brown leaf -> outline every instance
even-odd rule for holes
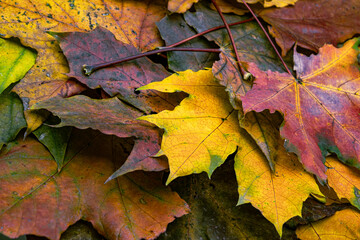
[[[124,165],[112,175],[111,179],[131,171],[139,170],[158,171],[168,169],[167,161],[157,158],[152,158],[160,149],[159,145],[161,140],[160,132],[151,124],[144,121],[138,121],[137,118],[144,114],[128,106],[116,98],[98,100],[80,95],[65,99],[59,97],[55,97],[46,101],[41,102],[34,105],[32,109],[47,109],[62,120],[56,127],[73,126],[82,129],[90,128],[98,130],[106,134],[113,135],[123,138],[135,137],[135,144],[132,151]]]
[[[100,85],[110,96],[118,95],[121,100],[146,113],[154,112],[158,112],[165,109],[174,108],[179,102],[174,96],[170,97],[169,94],[165,94],[153,91],[140,92],[136,91],[137,88],[154,81],[160,81],[169,75],[162,65],[153,63],[146,58],[143,58],[114,66],[98,70],[89,76],[85,76],[83,70],[83,65],[90,65],[102,63],[123,58],[129,56],[140,54],[134,46],[125,44],[116,40],[112,33],[103,28],[98,27],[93,31],[89,33],[58,33],[53,35],[60,41],[60,45],[69,62],[70,70],[69,76],[73,77],[91,88],[96,88]]]
[[[270,24],[269,30],[282,50],[282,55],[285,56],[295,43],[300,46],[317,52],[324,44],[329,43],[336,45],[350,38],[357,33],[360,33],[360,1],[356,0],[350,0],[346,1],[340,0],[299,0],[294,6],[282,8],[273,8],[265,10],[259,13],[260,17]]]
[[[61,233],[70,225],[81,219],[91,222],[97,231],[109,239],[152,239],[165,230],[168,223],[185,214],[189,211],[186,203],[162,184],[158,174],[139,172],[128,174],[104,185],[104,181],[123,161],[124,157],[116,137],[102,135],[95,132],[81,132],[74,134],[70,142],[65,164],[61,172],[57,172],[57,167],[49,152],[38,142],[30,138],[23,142],[17,141],[0,153],[1,179],[0,186],[0,221],[1,231],[10,237],[15,237],[25,234],[32,234],[45,236],[51,239],[59,239]]]

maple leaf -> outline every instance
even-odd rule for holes
[[[58,172],[57,167],[50,153],[38,142],[30,138],[23,142],[19,140],[10,145],[0,153],[1,176],[0,189],[0,226],[3,233],[13,238],[23,234],[34,234],[47,237],[51,239],[59,239],[61,233],[70,225],[81,219],[91,222],[96,230],[108,239],[152,239],[164,231],[168,223],[188,212],[187,204],[175,193],[164,187],[158,175],[141,172],[131,173],[107,184],[103,184],[106,179],[125,158],[121,146],[121,139],[92,132],[76,131],[73,135],[70,142],[66,160],[61,172]]]
[[[151,115],[140,117],[139,119],[148,121],[165,130],[162,141],[160,154],[167,155],[169,163],[170,174],[167,180],[167,184],[176,178],[194,173],[207,172],[210,177],[214,170],[224,162],[228,156],[236,150],[240,130],[236,115],[237,115],[227,100],[227,97],[223,87],[216,82],[210,69],[196,72],[189,70],[174,74],[160,82],[155,82],[140,88],[138,90],[154,89],[165,92],[170,92],[183,91],[189,94],[173,111],[165,110],[155,115]]]
[[[356,0],[347,1],[337,0],[330,1],[324,0],[300,0],[292,7],[267,9],[259,13],[260,17],[270,24],[269,30],[282,50],[282,55],[285,55],[292,47],[295,43],[302,47],[310,49],[316,52],[326,43],[330,43],[334,45],[345,41],[360,31],[360,15],[358,14],[360,9],[360,2]]]
[[[149,60],[144,58],[116,66],[98,70],[93,73],[89,76],[85,76],[83,72],[83,65],[90,65],[102,63],[138,54],[139,53],[134,46],[125,44],[116,40],[112,33],[100,27],[89,33],[82,33],[78,32],[72,33],[60,33],[52,34],[59,40],[61,48],[69,61],[70,71],[67,75],[75,78],[91,88],[96,88],[100,86],[111,96],[118,95],[121,100],[146,113],[157,112],[166,109],[171,109],[178,104],[179,100],[175,99],[177,95],[169,97],[169,94],[165,94],[152,91],[148,91],[141,93],[135,89],[154,81],[159,81],[170,75],[162,65],[153,63]]]
[[[241,102],[239,101],[240,97],[245,95],[245,93],[251,89],[251,82],[243,80],[238,67],[228,35],[226,30],[219,30],[206,35],[208,40],[213,41],[222,48],[219,61],[215,62],[212,68],[214,76],[219,80],[220,84],[224,85],[229,95],[230,101],[233,107],[241,112],[242,110]],[[275,51],[272,49],[267,39],[258,24],[253,22],[232,27],[232,32],[241,60],[245,63],[255,62],[263,70],[271,69],[275,71],[283,71],[281,63],[277,58]],[[241,126],[246,128],[249,134],[255,139],[267,158],[272,168],[276,157],[276,150],[278,147],[278,135],[277,119],[265,114],[262,115],[254,114],[241,121]],[[222,24],[222,21],[217,12],[211,10],[204,5],[197,4],[195,13],[190,12],[185,14],[185,20],[199,32]],[[226,19],[229,23],[243,20],[247,18],[229,15],[225,15]],[[274,124],[267,123],[274,121]],[[244,118],[241,115],[240,119]]]
[[[90,128],[98,130],[106,134],[113,135],[123,138],[135,137],[135,145],[125,164],[120,167],[108,180],[113,179],[128,172],[137,170],[158,171],[168,168],[167,161],[160,158],[152,158],[160,149],[160,133],[153,125],[143,121],[134,120],[144,114],[125,104],[116,98],[98,100],[80,95],[64,99],[58,96],[48,100],[33,105],[33,109],[47,109],[60,118],[61,122],[54,126],[58,127],[69,126],[74,126],[80,129],[85,129]]]
[[[270,112],[279,111],[283,113],[285,121],[280,134],[288,140],[287,149],[297,154],[307,170],[315,174],[322,180],[326,180],[325,169],[323,161],[328,152],[336,153],[341,160],[351,165],[359,167],[360,156],[359,131],[358,127],[360,123],[359,114],[359,80],[360,72],[357,61],[359,40],[353,39],[345,43],[343,47],[338,49],[330,45],[326,45],[319,49],[319,54],[308,57],[296,52],[294,54],[295,69],[297,73],[297,79],[287,73],[267,72],[261,71],[252,63],[248,70],[257,78],[253,87],[242,99],[245,112],[255,111],[259,112],[270,108]]]
[[[276,161],[276,171],[272,172],[258,147],[254,142],[248,140],[244,140],[239,142],[239,150],[235,157],[235,163],[234,167],[238,184],[239,199],[238,204],[251,203],[255,208],[259,209],[268,220],[273,223],[281,237],[283,225],[286,221],[295,216],[301,216],[303,203],[311,194],[322,195],[313,177],[309,174],[305,172],[296,157],[287,153],[283,147],[280,148]]]
[[[215,81],[210,69],[196,72],[189,70],[175,74],[158,83],[154,82],[138,90],[150,88],[168,92],[183,91],[188,93],[189,97],[185,99],[172,111],[164,111],[154,115],[143,116],[139,118],[153,123],[165,130],[159,155],[164,154],[168,157],[170,172],[167,182],[168,183],[177,177],[205,171],[210,176],[216,168],[224,162],[228,155],[234,152],[237,146],[239,150],[235,158],[235,170],[238,183],[239,198],[238,205],[251,202],[253,206],[259,209],[268,220],[274,224],[280,235],[282,234],[282,225],[290,218],[301,214],[302,202],[312,193],[322,196],[313,177],[304,171],[297,159],[288,155],[282,147],[278,153],[276,164],[276,173],[272,173],[266,160],[256,144],[244,130],[239,127],[235,112],[226,98],[225,88]]]
[[[16,82],[23,78],[28,71],[35,63],[36,53],[30,49],[24,47],[17,43],[10,40],[0,39],[0,57],[2,60],[0,67],[0,94],[11,84]]]
[[[37,102],[50,98],[57,95],[68,96],[81,91],[81,85],[66,85],[68,77],[62,74],[68,72],[68,66],[66,60],[53,37],[46,32],[50,31],[55,32],[89,31],[99,25],[113,32],[116,38],[127,44],[131,44],[141,51],[146,51],[162,45],[162,41],[154,23],[160,20],[166,13],[166,5],[164,1],[158,0],[139,0],[135,1],[117,0],[71,1],[56,2],[41,0],[34,2],[29,0],[18,2],[10,0],[1,0],[0,11],[2,16],[0,20],[1,26],[0,33],[6,37],[18,37],[24,45],[32,47],[38,51],[37,63],[26,77],[14,88],[21,98],[27,98],[30,106]]]
[[[279,238],[273,225],[262,216],[260,212],[255,209],[249,204],[245,204],[240,206],[235,206],[238,199],[237,189],[233,186],[237,184],[233,168],[234,163],[233,158],[215,170],[210,180],[205,173],[183,177],[171,183],[171,188],[177,192],[190,206],[191,212],[169,224],[166,233],[158,238],[162,240],[185,239],[262,239],[275,240]]]
[[[298,227],[296,231],[297,236],[301,239],[360,239],[360,214],[358,211],[351,209],[346,209],[341,211],[336,212],[334,216],[306,225]]]
[[[329,186],[333,188],[340,199],[344,198],[348,199],[351,204],[359,209],[360,209],[360,173],[358,169],[354,169],[349,167],[338,161],[332,157],[328,157],[325,164],[328,169],[326,173],[328,177],[328,182]]]

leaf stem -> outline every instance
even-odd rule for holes
[[[175,43],[168,46],[162,47],[157,50],[155,50],[131,56],[117,60],[112,61],[104,63],[92,65],[83,65],[83,68],[85,75],[89,76],[90,75],[95,71],[99,69],[107,67],[112,65],[117,64],[128,61],[147,56],[164,52],[173,51],[185,51],[208,52],[214,52],[218,53],[221,51],[218,49],[210,49],[188,48],[174,48],[174,47],[182,44],[195,38],[206,34],[213,31],[226,27],[227,26],[224,25],[220,26],[214,27],[199,33]],[[255,19],[253,17],[248,19],[228,24],[228,26],[232,26],[241,24],[252,21]]]
[[[226,28],[231,42],[234,49],[234,51],[237,63],[241,74],[244,80],[250,79],[251,75],[250,73],[245,71],[243,66],[241,64],[239,56],[235,43],[233,36],[230,29],[229,25],[226,20],[221,10],[217,4],[215,0],[211,0],[216,9],[220,16]]]
[[[214,49],[194,48],[187,48],[167,47],[162,47],[160,49],[142,53],[112,61],[107,62],[93,65],[83,65],[84,74],[88,76],[92,74],[95,71],[99,69],[107,67],[113,65],[129,61],[159,53],[171,51],[182,51],[203,52],[208,52],[219,53],[222,51],[219,49]]]
[[[250,7],[245,1],[246,0],[242,0],[243,4],[246,6],[257,22],[266,36],[268,40],[272,46],[276,53],[279,58],[284,66],[287,72],[291,75],[293,75],[286,64],[281,55],[277,49],[275,45],[271,39],[269,35],[263,26],[260,21]]]
[[[193,39],[206,34],[210,32],[218,30],[226,27],[225,25],[221,25],[221,26],[214,27],[199,33],[194,35],[190,37],[180,41],[167,46],[165,47],[174,47],[182,44]],[[244,20],[236,22],[227,25],[232,26],[233,26],[249,22],[254,20],[254,18],[252,16],[251,18]]]

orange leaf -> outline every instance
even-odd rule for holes
[[[61,172],[57,172],[57,167],[49,152],[38,142],[30,138],[23,142],[15,142],[0,153],[0,174],[1,178],[0,187],[0,228],[2,232],[12,238],[25,234],[33,234],[47,237],[51,239],[59,239],[61,233],[70,225],[81,219],[91,222],[97,231],[108,239],[153,239],[165,230],[168,223],[188,212],[187,204],[175,193],[164,187],[158,174],[139,172],[128,174],[104,185],[104,181],[122,162],[127,155],[122,150],[120,139],[112,136],[107,136],[94,132],[81,131],[74,134],[70,142],[65,164]]]
[[[353,39],[345,43],[343,47],[337,48],[327,45],[320,49],[318,55],[307,57],[296,52],[294,54],[295,69],[297,73],[297,79],[286,73],[268,72],[260,71],[254,64],[250,64],[249,70],[256,78],[253,88],[242,99],[245,112],[255,111],[259,112],[268,109],[272,112],[279,111],[283,113],[285,121],[280,134],[288,140],[287,149],[297,154],[307,170],[315,174],[322,180],[326,180],[325,167],[323,163],[324,157],[328,152],[336,153],[341,161],[360,168],[360,131],[358,127],[360,123],[359,113],[360,109],[359,87],[360,70],[357,61],[359,40]]]
[[[131,1],[119,0],[69,1],[61,1],[57,2],[42,0],[35,1],[26,0],[19,2],[8,0],[2,0],[0,7],[1,17],[0,22],[1,26],[0,33],[6,37],[18,37],[25,45],[30,46],[38,51],[38,57],[35,65],[21,82],[16,87],[16,92],[22,97],[27,97],[30,101],[30,105],[57,95],[68,96],[67,89],[65,85],[68,78],[62,74],[68,72],[67,62],[60,50],[58,44],[53,40],[55,39],[46,32],[70,32],[74,31],[81,32],[92,30],[98,25],[103,27],[113,32],[117,39],[125,43],[134,45],[139,51],[145,51],[153,49],[158,46],[162,45],[162,41],[156,29],[155,22],[159,21],[166,13],[166,5],[164,1],[158,0]]]

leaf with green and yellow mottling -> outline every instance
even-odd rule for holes
[[[207,172],[210,177],[214,170],[224,162],[228,156],[236,150],[240,136],[240,129],[237,118],[237,114],[229,102],[225,88],[216,81],[210,69],[196,72],[189,70],[182,72],[176,73],[160,82],[154,82],[138,89],[140,90],[153,89],[164,92],[172,92],[183,91],[189,94],[173,111],[166,110],[154,115],[144,116],[138,119],[145,120],[155,124],[159,127],[165,129],[159,154],[164,154],[168,157],[170,170],[170,174],[167,181],[167,184],[176,178],[194,173]]]
[[[333,240],[346,239],[360,239],[360,214],[357,210],[351,209],[346,209],[336,212],[333,216],[326,218],[310,224],[301,226],[296,229],[296,233],[299,238],[304,240],[309,239]]]
[[[265,218],[272,222],[280,235],[282,235],[283,224],[292,217],[301,216],[303,203],[311,194],[323,195],[320,191],[313,176],[305,171],[294,154],[290,154],[285,151],[284,147],[280,146],[275,164],[275,172],[272,172],[263,154],[253,140],[249,142],[246,138],[239,143],[239,150],[235,157],[235,164],[234,166],[238,184],[239,199],[238,204],[251,203],[253,206],[261,211]]]
[[[0,38],[0,60],[1,58],[0,65],[0,95],[7,87],[23,78],[24,76],[33,65],[35,62],[36,57],[36,53],[32,50],[24,47],[17,43],[13,41]]]

